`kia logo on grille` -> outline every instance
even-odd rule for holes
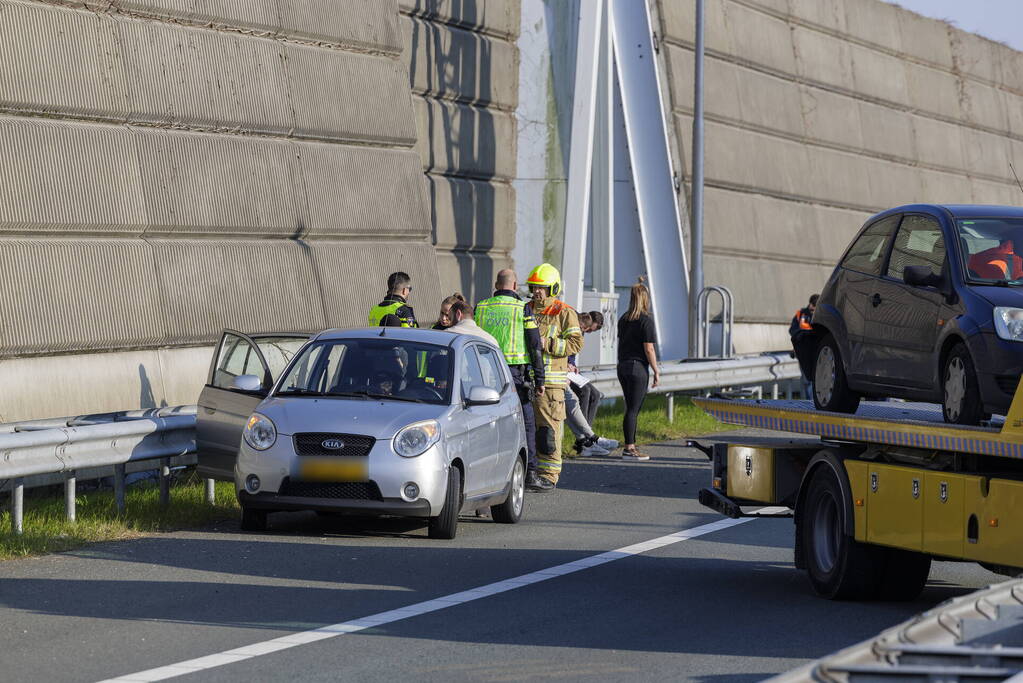
[[[332,450],[339,450],[344,449],[345,445],[343,441],[339,439],[327,439],[321,442],[321,446],[325,449]]]

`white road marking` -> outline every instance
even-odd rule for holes
[[[724,519],[664,536],[468,590],[353,620],[293,634],[230,650],[107,680],[100,683],[115,681],[139,683],[164,680],[230,664],[315,642],[376,627],[473,601],[636,555],[752,521],[756,517],[745,517],[738,519]],[[780,507],[758,509],[761,514],[776,514],[788,509]]]

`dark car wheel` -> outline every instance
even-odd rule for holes
[[[507,499],[501,504],[490,507],[493,520],[499,523],[512,524],[519,522],[522,516],[524,504],[525,478],[525,465],[522,458],[516,458],[509,483],[509,491]]]
[[[860,401],[860,396],[849,389],[838,345],[833,336],[829,334],[820,341],[814,362],[813,395],[814,403],[817,409],[830,412],[855,413]]]
[[[978,425],[982,421],[987,419],[991,416],[984,412],[977,377],[967,348],[962,344],[956,344],[945,358],[941,372],[942,386],[942,410],[944,421],[948,423],[967,425]]]
[[[454,539],[457,532],[458,520],[461,504],[462,479],[460,470],[453,465],[449,467],[447,484],[444,504],[440,514],[435,517],[430,517],[428,523],[428,537],[436,539]]]

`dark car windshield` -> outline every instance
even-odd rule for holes
[[[451,352],[447,347],[386,338],[329,340],[310,344],[295,360],[280,384],[276,395],[302,397],[340,397],[435,403],[447,403],[450,399]]]
[[[1016,286],[1023,285],[1023,218],[974,218],[957,220],[957,226],[962,253],[965,262],[964,267],[968,280],[972,283]]]

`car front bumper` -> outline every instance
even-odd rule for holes
[[[986,411],[1004,415],[1009,409],[1020,377],[1023,372],[1023,342],[1006,341],[993,332],[983,332],[969,338],[970,353],[975,365],[981,398]]]
[[[242,506],[275,511],[292,511],[309,510],[374,515],[386,515],[416,517],[433,517],[430,501],[421,498],[415,501],[409,501],[402,499],[384,499],[379,501],[333,498],[317,498],[280,495],[272,492],[260,492],[253,494],[241,488],[238,492],[238,500]]]

